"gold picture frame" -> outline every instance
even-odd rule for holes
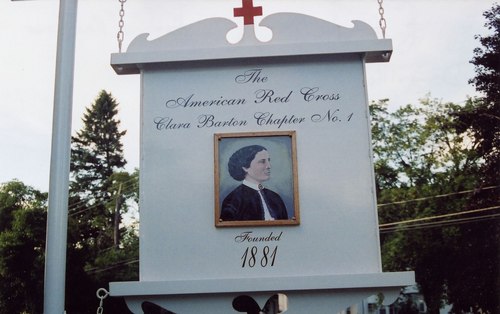
[[[300,219],[297,166],[296,131],[271,131],[269,132],[251,132],[214,134],[214,199],[215,227],[272,226],[300,225]]]

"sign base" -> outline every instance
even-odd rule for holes
[[[249,295],[262,307],[269,298],[278,293],[286,295],[289,303],[287,313],[307,313],[313,308],[316,313],[336,313],[373,295],[384,295],[384,304],[390,304],[396,299],[400,292],[402,287],[414,284],[414,272],[395,272],[393,273],[355,274],[345,275],[305,276],[257,278],[207,279],[203,280],[171,281],[123,282],[110,284],[110,296],[123,296],[132,313],[143,313],[142,306],[143,302],[150,302],[175,313],[197,313],[214,314],[235,313],[232,304],[233,300],[242,295]]]

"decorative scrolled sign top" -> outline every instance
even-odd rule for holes
[[[388,39],[378,39],[374,29],[364,22],[355,20],[352,28],[342,26],[311,16],[295,13],[277,13],[265,17],[258,26],[268,28],[272,33],[271,40],[264,42],[256,38],[254,24],[245,25],[242,39],[236,43],[230,43],[227,38],[228,33],[237,27],[237,23],[225,18],[210,18],[202,20],[173,31],[153,40],[148,40],[149,34],[145,33],[138,36],[131,42],[126,53],[112,54],[112,65],[118,74],[139,74],[142,66],[147,64],[177,62],[185,62],[201,60],[221,60],[245,58],[304,55],[359,53],[364,54],[366,62],[388,62],[392,51],[392,41]]]

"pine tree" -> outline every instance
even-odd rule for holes
[[[120,122],[117,118],[118,110],[118,104],[111,94],[102,89],[90,107],[87,108],[82,118],[83,126],[72,139],[71,162],[71,175],[69,209],[67,281],[68,289],[66,304],[68,311],[74,313],[87,313],[89,306],[95,299],[95,293],[98,287],[106,287],[109,281],[120,281],[133,279],[123,275],[125,271],[120,269],[120,273],[114,270],[113,261],[129,260],[136,257],[137,249],[130,249],[126,242],[117,237],[115,225],[119,227],[122,211],[126,206],[117,206],[117,201],[134,197],[130,191],[130,186],[135,186],[135,180],[126,180],[131,177],[123,169],[126,164],[123,152],[122,137],[127,133],[119,129]],[[103,278],[101,270],[110,268],[115,271],[104,272],[109,276]],[[118,245],[117,240],[124,246],[123,250]],[[126,231],[118,229],[120,233]],[[132,232],[130,228],[127,232]]]
[[[113,193],[112,184],[113,186],[112,174],[126,166],[126,161],[123,155],[123,146],[120,139],[125,135],[126,131],[119,131],[119,121],[116,117],[118,104],[111,94],[102,90],[91,106],[86,109],[83,118],[83,127],[72,139],[71,162],[71,171],[72,179],[70,189],[71,198],[70,203],[70,225],[73,233],[72,242],[81,245],[88,244],[100,249],[112,246],[114,224],[116,219],[114,214],[115,208],[110,206],[111,201],[116,197]]]
[[[108,190],[112,183],[108,180],[115,170],[123,168],[126,163],[123,154],[123,146],[120,139],[126,134],[126,131],[119,131],[119,125],[120,121],[116,119],[118,104],[111,94],[102,90],[91,107],[86,109],[83,119],[84,126],[72,139],[73,143],[71,161],[71,172],[73,176],[72,186],[71,187],[73,192],[84,193],[83,197],[97,202],[105,200],[109,200],[110,196]]]

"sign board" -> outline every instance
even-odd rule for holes
[[[144,35],[137,36],[125,53],[112,55],[112,63],[118,74],[141,73],[140,256],[140,281],[132,283],[112,283],[111,294],[130,296],[130,308],[139,308],[141,300],[151,300],[174,312],[235,313],[230,303],[243,294],[252,294],[262,304],[274,293],[284,293],[295,302],[288,313],[303,313],[310,309],[311,298],[329,307],[333,301],[340,310],[349,306],[352,299],[368,297],[369,291],[398,293],[400,286],[413,284],[413,273],[382,273],[381,264],[365,73],[365,62],[388,61],[392,49],[390,40],[379,40],[369,25],[354,21],[354,28],[346,28],[302,14],[282,13],[268,16],[260,23],[273,31],[273,40],[264,43],[256,40],[251,19],[246,19],[243,39],[235,45],[226,41],[227,32],[236,26],[232,21],[220,18],[203,20],[151,41]]]

